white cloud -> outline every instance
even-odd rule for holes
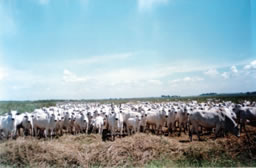
[[[167,4],[168,2],[168,0],[137,0],[138,5],[138,9],[141,11],[147,10],[151,10],[153,7],[154,6],[158,5]]]
[[[50,0],[39,0],[39,4],[44,5],[45,5],[49,4]]]
[[[190,77],[186,77],[182,80],[187,81],[191,81],[193,79]]]
[[[243,67],[245,68],[243,69],[249,70],[256,69],[256,60],[253,61],[247,65]]]
[[[2,80],[8,76],[8,75],[7,71],[1,68],[0,69],[0,80]]]
[[[250,71],[240,70],[233,79],[232,64],[222,67],[214,67],[206,64],[203,66],[198,66],[194,64],[176,64],[180,66],[173,66],[160,64],[162,65],[146,65],[134,67],[108,69],[84,70],[83,66],[73,68],[64,66],[58,71],[62,74],[54,73],[50,75],[45,75],[36,72],[25,70],[17,70],[5,67],[3,68],[10,74],[2,81],[0,81],[0,99],[31,99],[62,98],[70,99],[71,98],[78,99],[83,98],[136,97],[158,96],[162,94],[195,95],[206,92],[228,92],[245,91],[249,90],[255,86],[255,78],[250,78],[254,75],[252,70],[249,77],[243,74]],[[201,73],[206,71],[211,73],[209,74],[218,74],[216,78],[210,78],[207,76],[191,75],[192,72]],[[126,59],[127,56],[109,56],[114,61],[120,59]],[[176,74],[183,75],[188,75],[183,77],[167,81],[171,77]],[[95,64],[100,62],[98,58],[91,61],[86,61],[84,62]],[[224,68],[228,70],[225,72],[216,70],[222,70]],[[106,60],[108,59],[103,57],[101,58]],[[223,78],[228,79],[230,80],[223,80]],[[3,74],[0,70],[0,75]]]
[[[211,76],[215,76],[219,74],[219,72],[214,68],[212,68],[207,71],[203,73],[206,75]]]
[[[80,0],[80,4],[83,6],[87,6],[89,1],[90,0]]]
[[[130,57],[135,55],[137,53],[127,52],[129,53],[125,53],[113,54],[107,55],[95,56],[87,58],[75,60],[70,60],[68,61],[76,64],[78,64],[82,65],[80,64],[86,65],[91,64],[104,63],[114,61],[120,60],[124,60]]]
[[[96,85],[100,85],[101,87],[108,86],[119,86],[121,85],[130,87],[131,86],[138,86],[138,87],[146,85],[146,84],[151,85],[162,85],[162,81],[158,79],[159,77],[156,72],[152,71],[153,70],[149,71],[145,69],[134,69],[130,68],[132,69],[118,69],[110,71],[99,72],[91,74],[89,75],[91,76],[79,76],[66,69],[63,72],[63,81],[67,82],[71,82],[75,83],[91,81]]]
[[[197,77],[185,77],[183,78],[171,80],[168,81],[169,84],[186,83],[184,82],[197,82],[205,80],[203,79],[205,78]]]
[[[228,72],[224,72],[220,75],[225,79],[228,79],[229,77],[229,76]]]
[[[87,77],[79,77],[75,74],[66,69],[63,71],[63,81],[66,82],[84,82],[88,81],[89,78]]]
[[[160,80],[156,80],[150,79],[152,80],[148,80],[149,83],[155,85],[162,85],[162,82]]]
[[[142,66],[144,67],[130,68],[125,68],[110,70],[97,70],[96,72],[92,72],[86,75],[85,77],[81,75],[77,75],[73,73],[68,70],[64,70],[64,74],[63,77],[64,81],[69,82],[77,82],[86,81],[89,79],[95,83],[96,83],[102,86],[106,86],[108,85],[113,86],[122,85],[131,86],[154,85],[163,85],[163,83],[162,79],[163,79],[172,74],[177,72],[182,73],[190,72],[196,70],[196,71],[200,70],[201,66],[198,70],[198,67],[189,67],[189,69],[186,65],[185,67],[181,66],[178,67],[174,66],[153,66],[155,67],[149,66]],[[182,79],[184,82],[194,82],[204,80],[203,78],[199,77],[186,77]],[[90,59],[94,61],[89,61],[88,58],[85,62],[90,63],[95,62],[99,59]]]
[[[238,73],[238,71],[236,67],[237,66],[232,65],[234,66],[231,66],[231,71],[234,73]]]

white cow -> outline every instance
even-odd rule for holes
[[[131,135],[132,133],[136,133],[138,130],[139,132],[140,122],[139,116],[135,116],[137,117],[132,117],[127,120],[127,123],[128,135]]]
[[[158,135],[161,131],[162,134],[162,128],[165,124],[167,120],[168,116],[168,114],[165,110],[159,109],[161,110],[151,110],[151,112],[146,112],[145,117],[146,123],[148,127],[148,129],[151,124],[153,128],[157,133]]]
[[[114,112],[109,113],[106,117],[107,117],[107,127],[110,132],[111,132],[111,136],[112,140],[114,140],[114,136],[116,133],[117,127],[118,117],[116,113]]]
[[[189,133],[190,141],[192,141],[192,135],[194,131],[196,132],[199,140],[202,140],[200,139],[199,130],[199,126],[206,128],[215,128],[215,137],[216,139],[221,130],[225,131],[226,130],[231,132],[238,136],[239,136],[239,132],[237,124],[235,123],[233,119],[228,117],[228,116],[223,113],[214,112],[210,111],[200,110],[196,110],[192,112],[188,112],[189,122],[192,126],[192,130],[189,129]]]
[[[82,113],[77,113],[75,116],[74,126],[75,130],[75,132],[76,134],[81,133],[86,130],[87,125],[88,121],[87,116]]]
[[[40,130],[44,131],[44,136],[47,137],[48,135],[48,131],[50,131],[51,139],[54,133],[54,129],[56,128],[56,122],[57,122],[56,118],[54,114],[50,114],[46,112],[41,112],[43,113],[36,113],[33,118],[32,121],[32,128],[35,135],[38,135],[38,131]]]
[[[185,133],[187,126],[188,115],[187,114],[187,109],[183,107],[177,107],[176,112],[177,112],[175,116],[175,121],[179,122],[178,123],[179,131],[179,135],[181,134],[182,128],[184,129],[184,133]]]
[[[0,119],[0,132],[3,132],[3,137],[7,139],[10,137],[8,136],[12,136],[12,137],[14,136],[16,131],[15,124],[15,120],[14,115],[13,117],[11,113],[7,114],[6,116],[2,116]]]
[[[104,126],[104,117],[100,115],[98,115],[94,120],[93,124],[94,130],[97,129],[98,130],[98,134],[102,134]]]
[[[20,136],[21,135],[20,130],[23,129],[23,131],[24,135],[26,131],[27,133],[31,127],[31,126],[27,113],[21,113],[23,114],[16,115],[14,116],[15,120],[14,125],[16,129],[15,135],[17,136],[18,135]]]
[[[239,121],[241,125],[240,126],[240,130],[241,132],[243,127],[246,132],[245,123],[246,125],[246,121],[251,121],[249,122],[256,121],[256,107],[247,107],[249,106],[244,107],[240,105],[236,105],[233,109],[236,114],[238,117]]]
[[[169,109],[164,109],[167,110],[168,110],[168,114],[167,125],[169,133],[172,133],[175,128],[176,116],[177,112],[173,107]]]

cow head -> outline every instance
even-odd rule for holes
[[[236,105],[235,106],[232,110],[233,111],[238,115],[241,110],[242,106],[243,105],[238,104]]]
[[[57,122],[57,119],[55,115],[53,114],[52,113],[51,118],[54,122]]]
[[[225,115],[225,129],[235,135],[235,136],[240,137],[240,131],[238,127],[238,123],[237,125],[236,122],[229,116]]]
[[[168,118],[168,110],[163,109],[162,111],[162,115],[163,114],[165,118]]]

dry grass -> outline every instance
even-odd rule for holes
[[[165,162],[163,166],[192,166],[190,165],[202,166],[205,161],[207,161],[211,164],[206,166],[219,166],[219,161],[225,156],[227,160],[236,161],[235,165],[233,163],[225,162],[224,166],[241,166],[242,164],[239,159],[243,160],[246,158],[250,161],[255,153],[255,144],[254,147],[248,145],[245,135],[238,139],[232,136],[215,140],[209,139],[207,141],[199,142],[200,141],[187,142],[188,138],[187,136],[177,137],[168,137],[143,134],[137,134],[130,137],[126,137],[121,139],[117,139],[113,142],[102,142],[100,135],[65,135],[57,139],[49,140],[38,140],[37,138],[29,137],[24,138],[20,137],[16,140],[11,140],[0,144],[0,165],[13,165],[19,167],[91,167],[93,166],[98,167],[102,166],[106,167],[115,167],[120,166],[124,167],[137,166],[144,166],[149,165],[155,161],[173,161],[171,162]],[[250,165],[251,167],[254,163],[253,161]],[[251,152],[252,156],[247,152]]]

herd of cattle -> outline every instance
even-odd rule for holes
[[[103,136],[109,135],[113,140],[116,135],[120,136],[133,134],[137,132],[142,132],[151,131],[156,134],[161,135],[165,133],[172,134],[173,132],[184,133],[188,132],[191,142],[193,133],[197,134],[199,141],[201,132],[206,130],[214,133],[216,137],[227,133],[231,133],[239,137],[242,127],[246,132],[245,125],[256,120],[256,102],[252,102],[246,101],[241,104],[235,104],[231,102],[226,102],[216,103],[209,101],[206,103],[199,103],[195,101],[187,102],[178,102],[155,103],[141,102],[136,104],[130,103],[120,105],[92,103],[73,103],[59,104],[53,107],[36,109],[31,113],[28,112],[20,114],[16,111],[12,111],[0,117],[0,139],[14,138],[18,136],[30,135],[40,137],[46,137],[59,136],[64,134],[97,133]]]

